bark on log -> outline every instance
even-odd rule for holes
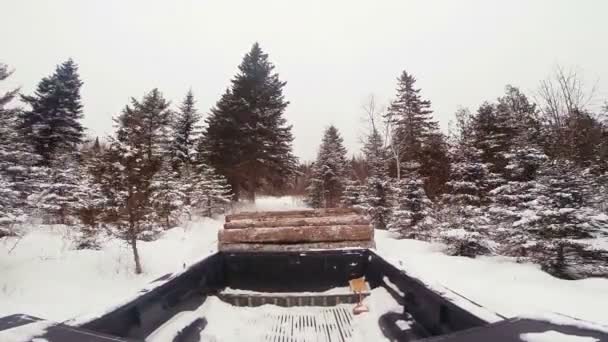
[[[219,251],[224,252],[304,252],[312,250],[325,249],[346,249],[350,248],[357,249],[362,249],[375,248],[375,243],[372,239],[365,241],[352,241],[330,242],[307,243],[299,244],[277,244],[233,243],[219,243]]]
[[[316,209],[288,211],[253,212],[244,212],[235,214],[227,215],[225,219],[228,222],[245,219],[258,219],[268,217],[276,217],[274,218],[285,217],[297,218],[300,217],[315,217],[334,216],[354,214],[358,214],[362,211],[352,208],[328,208],[326,209]]]
[[[319,242],[356,241],[370,240],[373,239],[373,229],[368,225],[354,225],[348,226],[344,225],[342,226],[326,226],[304,227],[287,227],[265,228],[252,228],[221,230],[219,231],[218,240],[222,243],[296,243]]]
[[[368,225],[371,223],[365,217],[357,215],[348,215],[344,216],[314,217],[291,218],[293,217],[267,217],[256,219],[245,219],[224,223],[224,229],[262,228],[285,227],[325,226],[346,225]]]

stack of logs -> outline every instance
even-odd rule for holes
[[[219,230],[218,239],[219,250],[227,252],[261,251],[266,252],[293,251],[305,251],[315,249],[364,248],[371,248],[375,247],[372,228],[369,221],[356,210],[348,208],[335,208],[331,209],[266,212],[246,212],[226,216],[226,222],[223,230]]]

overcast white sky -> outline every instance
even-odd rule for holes
[[[295,130],[295,154],[304,159],[313,159],[324,127],[332,123],[340,129],[351,152],[358,152],[361,130],[361,105],[372,92],[381,103],[387,103],[394,93],[396,78],[404,68],[416,76],[424,97],[432,101],[436,117],[445,129],[458,106],[476,107],[484,100],[491,100],[501,95],[505,84],[511,83],[530,93],[556,64],[580,67],[589,83],[598,82],[600,99],[608,99],[608,0],[433,1],[344,0],[269,1],[255,0],[230,1],[184,0],[179,1],[91,0],[0,0],[2,41],[0,45],[0,60],[16,70],[9,85],[21,85],[23,93],[31,93],[40,79],[54,71],[54,66],[72,56],[78,64],[84,84],[82,94],[85,107],[85,124],[94,136],[112,132],[112,116],[120,112],[130,97],[139,97],[156,86],[174,103],[179,103],[190,86],[195,93],[200,111],[206,113],[224,91],[242,58],[254,41],[258,41],[276,65],[282,79],[288,82],[284,93],[290,102],[286,115]]]

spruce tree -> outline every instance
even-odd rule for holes
[[[336,127],[332,125],[325,130],[321,145],[318,153],[316,161],[313,166],[313,172],[310,185],[307,189],[308,193],[307,202],[313,207],[318,208],[322,207],[327,208],[337,207],[340,203],[340,201],[347,177],[347,167],[346,150],[343,145],[343,139]]]
[[[232,193],[231,188],[226,179],[215,171],[212,167],[204,163],[198,163],[195,167],[192,177],[187,179],[187,192],[191,199],[191,206],[200,214],[207,217],[211,217],[217,214],[223,214],[232,200]]]
[[[417,171],[420,166],[413,163],[409,163],[404,165],[407,171],[406,175],[402,179],[398,180],[394,190],[394,204],[391,217],[387,228],[397,233],[402,237],[406,238],[429,239],[432,234],[430,227],[425,221],[432,211],[431,202],[426,195],[423,181]]]
[[[391,207],[390,199],[391,197],[391,181],[388,174],[388,163],[389,157],[384,145],[383,139],[377,129],[373,128],[363,148],[363,152],[365,156],[368,168],[369,175],[366,181],[365,190],[361,201],[375,229],[386,229],[390,217]]]
[[[8,179],[6,179],[4,175],[0,175],[0,238],[7,236],[14,235],[13,225],[16,223],[23,214],[14,204],[19,201],[19,193],[13,189]]]
[[[486,164],[488,171],[485,194],[504,183],[503,175],[506,164],[504,157],[504,153],[508,151],[508,136],[505,130],[505,118],[497,114],[496,106],[488,102],[484,102],[479,108],[476,114],[472,119],[473,141],[473,146],[479,151],[482,162]]]
[[[0,109],[7,110],[4,107],[15,98],[19,91],[17,87],[16,89],[9,90],[4,93],[0,95]],[[13,71],[9,70],[6,64],[0,62],[0,82],[5,80],[12,75]]]
[[[83,84],[79,78],[77,64],[71,59],[59,65],[51,76],[42,78],[33,96],[22,96],[22,100],[32,108],[23,112],[22,130],[24,135],[32,142],[36,151],[42,158],[41,163],[45,166],[49,166],[53,158],[62,153],[76,152],[78,145],[82,142],[84,129],[80,122],[83,116],[80,89]]]
[[[404,71],[398,79],[396,97],[391,103],[388,109],[387,115],[387,119],[393,123],[395,130],[394,134],[401,143],[407,148],[401,157],[401,162],[407,162],[418,161],[421,157],[422,146],[429,134],[435,131],[438,127],[436,122],[432,118],[431,102],[427,100],[423,100],[420,94],[421,89],[415,88],[416,78]]]
[[[79,234],[76,243],[78,249],[100,249],[100,244],[98,238],[101,231],[100,224],[102,220],[102,213],[108,201],[104,194],[98,168],[104,167],[100,162],[100,156],[97,156],[93,161],[89,161],[82,163],[79,169],[79,183],[74,195],[76,202],[72,207],[75,210],[80,222],[78,226]]]
[[[186,204],[186,195],[182,190],[178,173],[172,167],[168,161],[164,161],[159,171],[155,173],[151,180],[150,188],[151,194],[150,198],[154,211],[154,215],[164,224],[164,228],[169,229],[174,224],[178,223],[183,214],[189,214],[190,209]]]
[[[5,108],[6,104],[13,100],[19,90],[15,89],[6,92],[0,96],[0,237],[13,234],[11,227],[23,213],[18,207],[20,193],[15,189],[11,178],[7,171],[11,166],[9,158],[15,139],[15,111]],[[0,81],[7,79],[12,73],[5,64],[0,63]]]
[[[363,203],[364,198],[365,194],[365,186],[361,184],[358,180],[349,179],[345,181],[344,190],[342,194],[342,198],[341,202],[344,207],[348,207],[357,208],[365,207]]]
[[[431,101],[422,99],[420,93],[421,89],[415,87],[416,78],[404,71],[399,78],[395,98],[389,107],[385,118],[393,129],[392,135],[395,143],[400,145],[397,150],[401,152],[396,162],[403,164],[419,165],[419,173],[425,180],[425,188],[430,196],[434,197],[440,194],[447,179],[449,167],[444,136],[440,133],[438,123],[432,118]]]
[[[33,151],[33,147],[27,141],[23,139],[19,131],[21,124],[20,109],[6,107],[17,95],[19,89],[12,89],[0,95],[0,183],[3,183],[0,187],[0,235],[15,234],[13,227],[16,223],[24,222],[33,204],[28,200],[29,196],[38,192],[42,177],[46,173],[42,169],[36,166],[40,161],[39,156]],[[0,82],[8,78],[11,74],[6,65],[0,63]]]
[[[295,171],[296,160],[292,153],[292,136],[291,129],[283,115],[289,102],[284,99],[283,88],[286,83],[280,80],[274,66],[268,59],[267,55],[256,42],[240,64],[238,74],[231,80],[231,86],[212,109],[210,115],[205,121],[207,126],[203,134],[200,150],[205,156],[207,162],[228,179],[237,199],[246,191],[250,198],[255,198],[255,191],[263,181],[279,186]]]
[[[540,146],[540,126],[537,118],[536,107],[516,88],[512,86],[506,86],[505,96],[499,98],[496,108],[497,115],[502,117],[502,125],[505,138],[506,151],[500,152],[500,156],[504,164],[502,172],[503,182],[494,189],[489,192],[488,196],[490,201],[489,210],[500,246],[501,254],[523,257],[526,251],[521,247],[528,242],[528,236],[522,233],[519,224],[527,212],[527,204],[535,199],[532,191],[536,186],[537,171],[547,159]]]
[[[33,195],[36,205],[41,211],[47,215],[49,221],[61,224],[70,224],[74,222],[71,219],[76,213],[78,202],[77,194],[80,186],[79,171],[79,167],[77,157],[73,154],[62,154],[52,160],[47,177],[41,188],[41,192]]]
[[[493,245],[493,238],[488,230],[489,222],[484,212],[485,192],[487,179],[489,172],[486,165],[481,159],[481,152],[467,141],[468,137],[463,137],[460,143],[453,146],[451,150],[451,156],[452,160],[450,178],[446,185],[447,189],[442,198],[441,209],[438,215],[441,221],[434,236],[446,243],[450,254],[473,257],[477,255],[489,253]]]
[[[541,264],[546,271],[563,278],[577,278],[580,268],[592,260],[587,260],[588,252],[590,247],[585,240],[601,233],[601,229],[608,221],[588,206],[585,174],[571,161],[551,161],[544,164],[539,171],[539,175],[535,186],[532,190],[531,200],[526,203],[528,208],[521,220],[514,224],[519,227],[519,234],[524,235],[527,242],[522,246],[526,256]]]
[[[172,166],[174,170],[180,172],[184,165],[191,165],[195,162],[196,152],[196,144],[199,138],[200,133],[197,125],[201,117],[195,107],[195,100],[191,89],[186,95],[179,109],[175,114],[172,126],[172,141],[171,150]]]

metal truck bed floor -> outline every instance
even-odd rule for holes
[[[239,307],[208,297],[209,305],[204,305],[199,312],[205,318],[207,325],[201,333],[201,341],[213,340],[222,341],[290,342],[334,342],[359,341],[352,312],[353,304],[342,304],[331,307],[282,307],[274,305],[265,305],[254,307]],[[225,320],[230,320],[231,329],[225,326],[229,323]]]
[[[261,329],[260,335],[264,335],[263,341],[268,342],[284,342],[299,341],[297,342],[322,341],[326,342],[335,341],[351,341],[355,332],[353,326],[352,305],[344,305],[340,306],[327,308],[311,307],[307,308],[306,312],[294,312],[288,309],[277,311],[275,307],[270,310],[261,309],[260,316],[254,317],[250,320],[244,323],[252,330]]]
[[[352,314],[353,304],[341,304],[329,307],[314,306],[290,307],[283,307],[270,304],[253,307],[234,306],[221,300],[217,297],[212,296],[207,298],[204,304],[195,310],[181,313],[164,324],[146,338],[146,342],[177,341],[227,341],[278,342],[338,342],[367,341],[369,336],[383,336],[378,323],[378,312],[370,312],[356,317]]]

